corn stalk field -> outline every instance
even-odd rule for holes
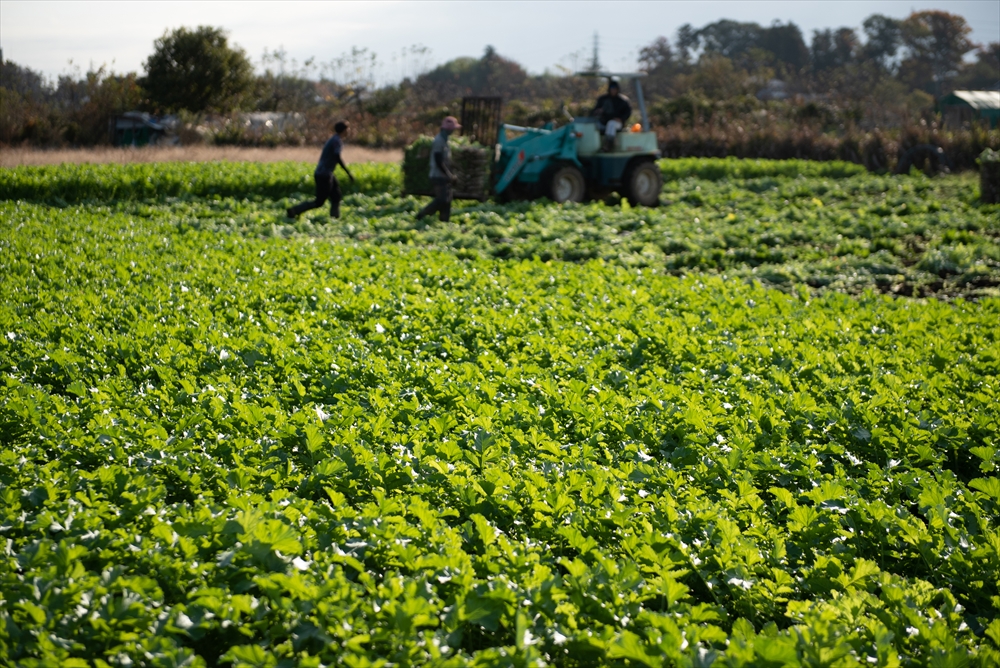
[[[397,165],[357,165],[338,221],[318,210],[292,222],[283,209],[311,195],[311,164],[283,163],[88,165],[0,169],[0,657],[16,666],[854,666],[994,666],[1000,658],[1000,206],[979,203],[975,176],[878,176],[846,163],[692,159],[661,161],[665,182],[660,208],[632,208],[620,201],[457,203],[450,223],[413,220],[422,199],[403,195]]]

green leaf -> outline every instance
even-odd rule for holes
[[[732,633],[734,637],[745,639],[752,639],[756,637],[756,632],[751,622],[744,618],[738,618],[733,624],[732,629]]]
[[[837,579],[844,587],[855,587],[862,585],[865,580],[877,576],[881,571],[875,562],[870,561],[863,559],[858,559],[849,574],[845,573],[841,574]]]
[[[475,527],[480,540],[487,546],[491,545],[497,540],[497,531],[489,522],[485,517],[478,513],[474,513],[470,517]]]
[[[775,487],[771,487],[767,490],[776,497],[775,498],[787,508],[794,508],[796,505],[793,495],[786,489]]]
[[[238,645],[230,648],[220,659],[224,661],[232,662],[235,668],[272,668],[278,665],[277,659],[262,647],[257,645]]]
[[[1000,619],[993,619],[985,630],[985,635],[993,642],[994,646],[1000,649]]]
[[[993,477],[988,478],[977,478],[970,481],[968,486],[983,493],[996,501],[1000,502],[1000,479]]]
[[[322,432],[316,425],[307,425],[304,430],[304,434],[306,447],[309,452],[312,453],[319,451],[324,442],[324,437]]]
[[[799,666],[800,662],[796,649],[796,641],[785,635],[764,637],[759,635],[754,645],[754,650],[761,666],[778,668],[784,666]]]
[[[488,596],[483,596],[471,591],[466,597],[462,605],[460,616],[462,620],[482,627],[490,631],[497,631],[499,627],[499,622],[505,611],[504,603]]]
[[[15,607],[21,609],[29,616],[31,621],[40,625],[45,623],[46,619],[46,613],[43,608],[29,601],[21,601],[15,604]]]
[[[612,659],[625,659],[638,662],[651,668],[658,668],[664,664],[663,657],[656,653],[650,652],[645,642],[637,635],[625,629],[614,643],[608,647],[607,656]]]

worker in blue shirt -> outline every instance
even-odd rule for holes
[[[340,165],[353,183],[354,178],[343,161],[342,157],[343,139],[349,129],[348,122],[340,121],[334,125],[335,134],[326,142],[322,150],[320,158],[314,173],[316,195],[314,200],[301,203],[294,207],[287,209],[286,213],[289,218],[295,218],[305,211],[321,207],[328,198],[330,202],[330,215],[334,218],[339,218],[342,195],[339,183],[334,174],[335,166]]]
[[[451,170],[450,156],[451,152],[448,143],[448,139],[452,132],[462,127],[454,116],[448,116],[442,122],[440,131],[433,141],[431,149],[429,171],[429,178],[435,190],[435,197],[429,204],[418,212],[416,216],[418,220],[435,212],[439,212],[439,219],[443,222],[448,222],[450,218],[451,205],[453,197],[452,186],[457,181],[457,177]]]

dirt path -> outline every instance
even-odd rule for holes
[[[188,146],[184,147],[164,147],[120,148],[104,147],[81,149],[62,149],[44,150],[0,147],[0,167],[12,167],[24,165],[47,165],[69,163],[113,163],[186,161],[203,162],[222,160],[233,161],[266,162],[289,161],[316,162],[321,149],[314,146],[267,148],[206,146]],[[371,149],[347,145],[344,150],[344,158],[347,163],[366,162],[400,162],[404,153],[399,149]]]

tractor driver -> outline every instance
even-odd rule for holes
[[[622,129],[633,112],[628,98],[620,93],[619,81],[615,78],[610,78],[607,93],[599,97],[592,113],[604,126],[606,143],[612,142],[618,130]]]

